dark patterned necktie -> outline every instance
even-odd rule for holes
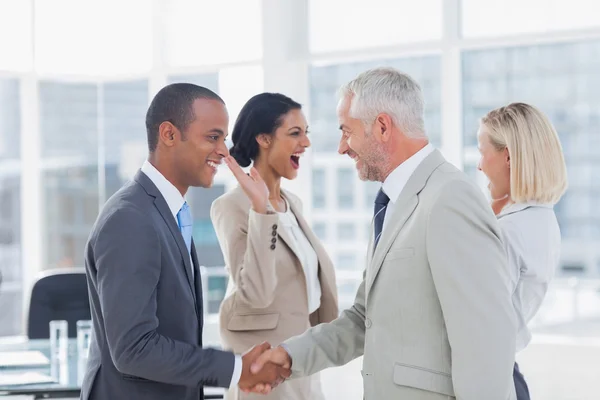
[[[380,189],[376,197],[374,205],[374,237],[375,237],[373,250],[377,249],[376,248],[382,232],[383,224],[387,206],[390,200],[388,196]]]

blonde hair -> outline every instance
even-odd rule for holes
[[[539,110],[533,106],[522,103],[512,103],[506,106],[491,111],[481,119],[481,123],[487,128],[492,145],[499,151],[508,149],[510,160],[510,180],[511,200],[516,203],[534,202],[556,204],[567,189],[567,173],[561,144],[557,133],[548,118]]]

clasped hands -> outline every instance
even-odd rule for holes
[[[265,342],[252,348],[242,356],[242,373],[238,385],[241,390],[246,393],[254,393],[267,394],[291,375],[291,360],[286,350],[281,347],[272,348],[269,343]]]

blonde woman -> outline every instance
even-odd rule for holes
[[[513,301],[519,322],[517,334],[517,352],[523,350],[528,344],[531,338],[527,325],[539,310],[559,261],[561,240],[561,235],[553,207],[560,199],[567,187],[567,176],[564,158],[558,135],[547,117],[535,107],[522,103],[513,103],[492,111],[481,119],[478,137],[481,158],[478,167],[488,178],[493,210],[499,220],[510,269],[513,273],[514,287]],[[527,385],[516,363],[513,373],[518,400],[530,399]]]

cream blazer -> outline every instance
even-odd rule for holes
[[[265,215],[252,212],[250,200],[239,186],[215,200],[211,208],[211,217],[225,261],[230,278],[227,293],[220,307],[220,331],[223,347],[241,354],[256,344],[267,341],[274,346],[293,336],[301,334],[312,326],[331,321],[338,317],[338,305],[336,281],[334,267],[324,248],[301,214],[302,205],[299,198],[287,191],[282,190],[282,195],[287,201],[301,228],[317,254],[319,266],[318,273],[322,295],[319,309],[309,315],[307,287],[303,268],[287,231],[279,226],[277,214]],[[308,399],[319,398],[318,381],[309,378],[296,381],[286,381],[268,396],[256,396],[261,399]],[[255,395],[246,395],[236,390],[228,392],[227,399],[255,399]]]

